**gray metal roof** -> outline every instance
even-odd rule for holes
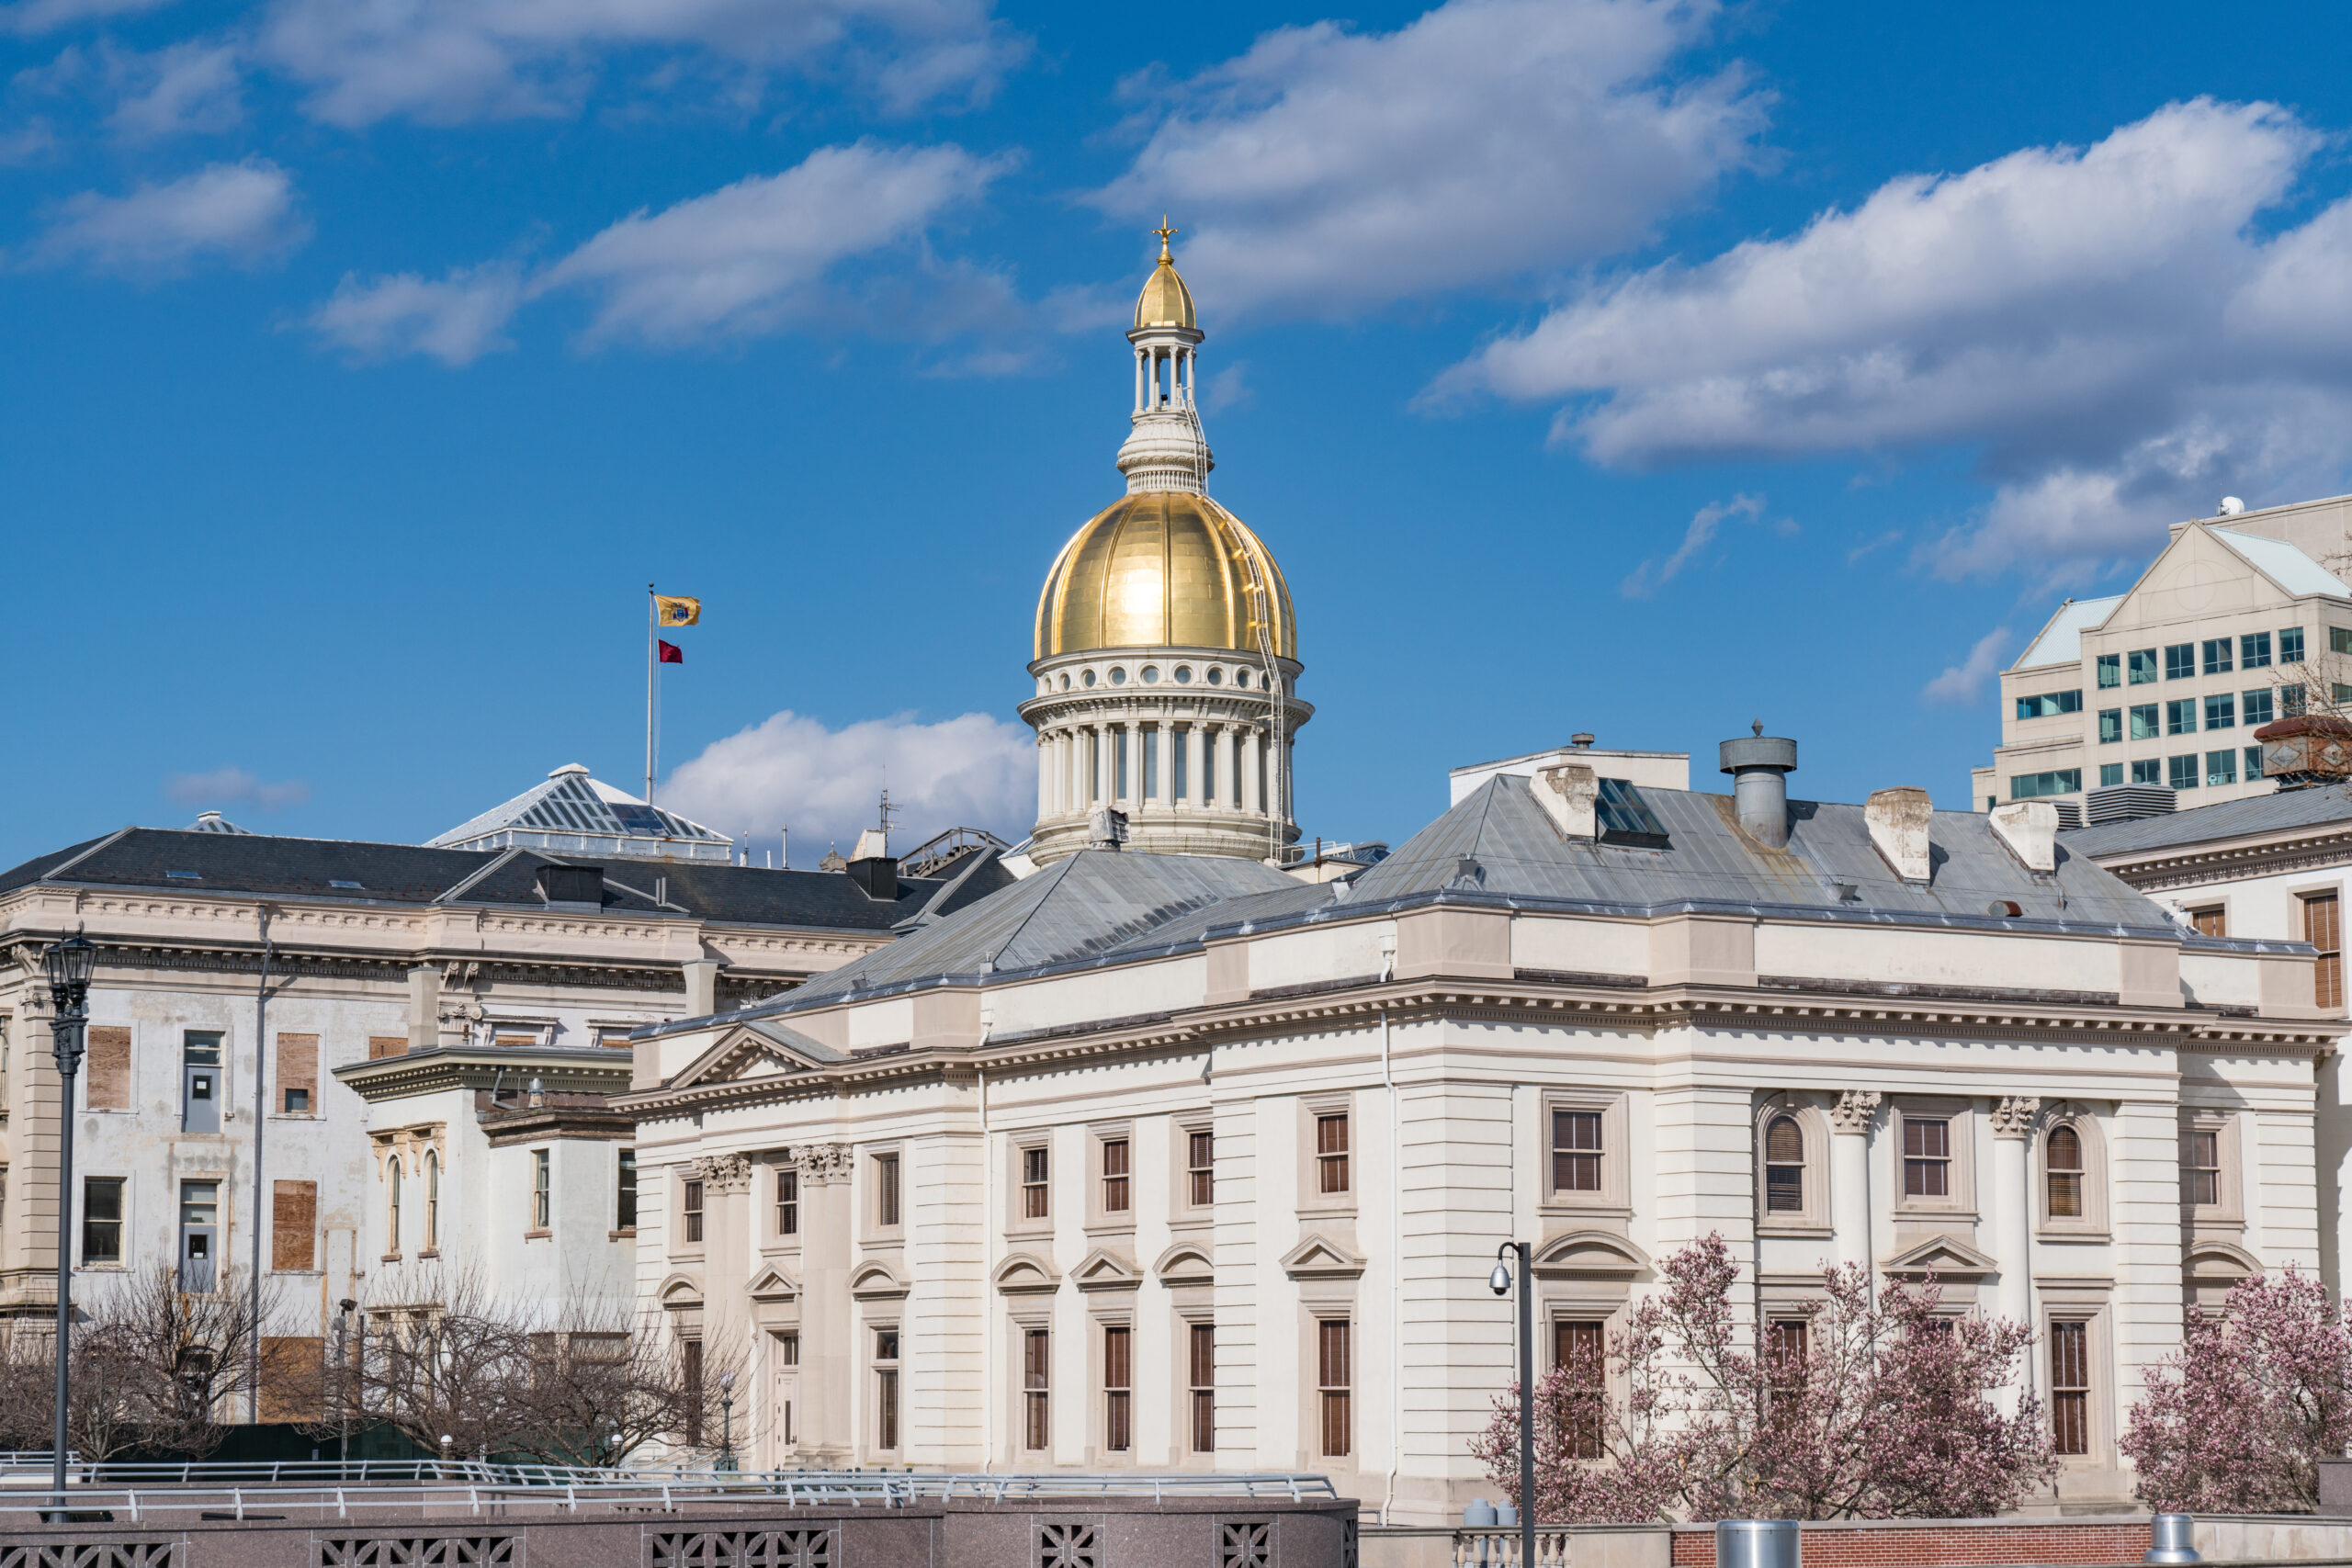
[[[2105,823],[2065,832],[2061,837],[2061,844],[2081,855],[2095,856],[2173,848],[2352,819],[2352,784],[2341,783],[2291,789],[2127,821]]]

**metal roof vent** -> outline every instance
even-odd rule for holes
[[[1752,722],[1752,738],[1725,740],[1719,745],[1720,771],[1734,776],[1736,810],[1740,827],[1756,842],[1772,849],[1785,848],[1789,834],[1785,775],[1797,768],[1797,746],[1792,739],[1764,737],[1761,719]]]

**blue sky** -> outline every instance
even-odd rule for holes
[[[793,828],[797,861],[856,829],[886,766],[915,834],[964,819],[1018,832],[1035,785],[1016,721],[1035,585],[1068,533],[1113,498],[1131,371],[1119,331],[1164,207],[1202,308],[1215,493],[1260,529],[1294,581],[1315,719],[1300,739],[1299,802],[1307,833],[1402,838],[1443,807],[1445,768],[1597,732],[1604,744],[1697,753],[1758,717],[1804,743],[1799,792],[1834,799],[1917,782],[1954,807],[1998,729],[1985,683],[2064,595],[2115,584],[2177,517],[2352,489],[2352,222],[2341,6],[1673,5],[1616,0],[1354,6],[1054,7],[972,0],[16,0],[0,6],[0,469],[16,603],[4,862],[131,822],[176,826],[208,805],[266,832],[422,840],[574,760],[625,785],[640,773],[643,583],[704,597],[665,701],[668,795],[729,832]]]

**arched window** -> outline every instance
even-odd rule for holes
[[[2048,1213],[2052,1218],[2081,1218],[2084,1214],[2084,1158],[2081,1134],[2073,1127],[2061,1124],[2050,1133],[2045,1148]]]
[[[1768,1125],[1765,1137],[1766,1205],[1768,1213],[1802,1213],[1804,1208],[1804,1179],[1805,1151],[1803,1129],[1794,1116],[1783,1114],[1774,1117]]]
[[[440,1169],[436,1151],[428,1151],[425,1157],[425,1201],[424,1246],[424,1250],[435,1250],[438,1246],[438,1210],[440,1192]]]
[[[400,1157],[394,1155],[388,1162],[388,1251],[396,1254],[401,1249],[401,1169]]]

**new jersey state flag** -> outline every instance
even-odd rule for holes
[[[699,621],[700,603],[698,597],[665,596],[656,594],[654,600],[657,622],[663,626],[697,625]]]

